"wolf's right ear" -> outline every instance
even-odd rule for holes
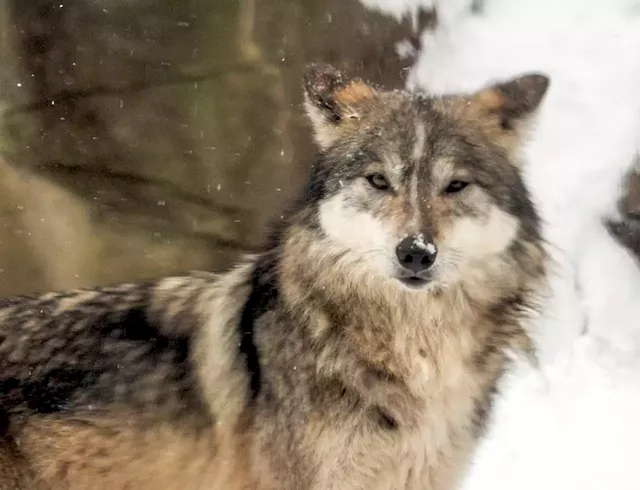
[[[510,151],[519,146],[522,139],[528,132],[532,118],[537,112],[548,90],[550,83],[549,77],[541,73],[527,73],[499,83],[495,83],[468,96],[463,98],[464,110],[470,118],[480,124],[487,135],[494,141],[500,144]]]
[[[320,148],[325,149],[340,137],[341,132],[358,124],[360,120],[362,103],[369,101],[376,96],[376,90],[360,79],[347,80],[342,73],[331,65],[315,63],[307,66],[304,76],[304,93],[306,113],[313,126],[315,139]]]

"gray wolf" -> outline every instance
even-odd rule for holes
[[[343,490],[449,490],[458,482],[491,413],[492,392],[508,365],[508,350],[533,351],[525,326],[545,285],[546,261],[538,216],[522,180],[520,150],[550,82],[543,74],[527,74],[491,85],[474,93],[440,96],[383,89],[319,63],[309,66],[304,77],[305,106],[319,150],[306,189],[275,228],[265,249],[222,275],[200,272],[141,283],[4,299],[0,315],[0,488],[52,490],[108,489]]]

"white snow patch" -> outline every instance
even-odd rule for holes
[[[416,55],[416,49],[410,41],[404,40],[396,43],[396,52],[400,58],[404,59],[409,58]]]
[[[434,244],[430,242],[426,242],[423,234],[421,233],[416,235],[413,241],[413,246],[417,248],[425,251],[429,254],[432,255],[436,253],[436,248]]]
[[[477,5],[482,4],[482,0],[360,0],[365,6],[372,10],[381,12],[400,20],[409,16],[414,22],[414,28],[417,24],[417,14],[420,8],[426,11],[434,9],[437,11],[438,21],[441,25],[447,25],[456,20],[458,17],[463,16]]]

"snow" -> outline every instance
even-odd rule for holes
[[[418,6],[437,6],[441,27],[422,36],[423,47],[407,84],[439,93],[476,89],[490,81],[539,70],[551,76],[551,86],[526,149],[526,179],[545,222],[545,232],[554,260],[552,287],[553,296],[531,330],[539,346],[541,361],[539,370],[519,359],[516,369],[501,387],[493,422],[462,488],[466,490],[568,490],[639,490],[640,481],[636,476],[638,442],[640,438],[640,268],[633,257],[609,235],[602,224],[603,218],[615,215],[624,176],[631,169],[640,142],[640,0],[485,0],[479,13],[472,14],[470,0],[360,0],[367,6],[401,18],[405,12],[416,13]]]
[[[413,242],[413,246],[419,249],[423,250],[427,253],[431,255],[435,254],[437,250],[434,244],[430,242],[426,242],[424,235],[421,233],[414,238]]]

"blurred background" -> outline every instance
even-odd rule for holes
[[[357,0],[1,0],[0,5],[0,296],[136,280],[197,269],[226,270],[241,253],[257,250],[263,242],[267,224],[303,184],[315,152],[302,110],[300,77],[306,62],[327,61],[389,87],[401,87],[420,47],[419,33],[438,24],[436,10],[421,10],[415,18],[397,19],[367,9]],[[632,218],[640,218],[640,181],[632,175],[629,195],[621,196],[624,219],[612,227],[625,243],[640,253],[640,239]]]

